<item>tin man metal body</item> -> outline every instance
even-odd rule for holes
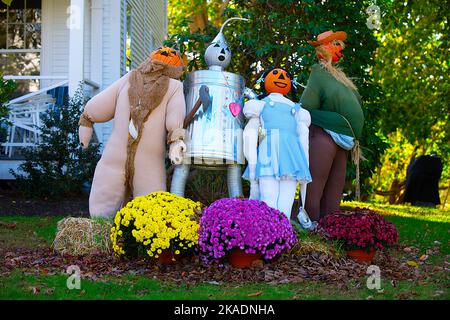
[[[207,86],[209,90],[209,105],[205,105],[196,112],[194,118],[187,128],[187,151],[183,164],[176,167],[173,174],[170,192],[184,197],[186,183],[191,166],[207,169],[226,169],[229,195],[231,197],[243,196],[241,178],[241,165],[245,163],[242,135],[245,122],[242,111],[244,104],[244,93],[246,89],[243,77],[237,74],[224,71],[231,59],[231,52],[221,31],[230,19],[223,24],[220,31],[205,52],[205,60],[210,69],[191,72],[184,81],[184,90],[188,114],[200,98],[200,92],[201,86]]]

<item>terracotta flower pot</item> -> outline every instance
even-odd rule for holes
[[[173,260],[179,255],[176,255],[172,252],[168,250],[163,250],[161,254],[160,253],[157,259],[158,259],[158,263],[165,265],[171,265],[176,263],[176,260]]]
[[[369,252],[365,250],[361,249],[357,249],[353,250],[347,250],[346,252],[348,257],[356,261],[364,263],[372,263],[374,256],[376,252],[375,249],[371,249]]]
[[[251,267],[252,263],[257,260],[261,260],[262,256],[262,254],[257,253],[253,254],[247,253],[243,250],[238,249],[240,250],[234,250],[230,253],[229,258],[229,262],[233,267],[238,268],[247,268]]]

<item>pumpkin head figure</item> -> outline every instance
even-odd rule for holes
[[[280,68],[276,68],[266,73],[268,74],[263,75],[264,81],[264,87],[267,93],[279,93],[285,95],[289,93],[291,89],[292,85],[292,78],[290,74],[286,71]]]
[[[183,66],[184,66],[184,62],[179,52],[174,49],[167,47],[161,47],[151,53],[150,58],[153,60],[157,60],[176,67]]]

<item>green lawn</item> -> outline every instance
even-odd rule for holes
[[[350,202],[344,202],[342,208],[359,207],[370,207],[385,215],[387,219],[395,223],[400,233],[400,245],[412,247],[412,252],[398,252],[394,254],[400,257],[408,257],[411,267],[421,270],[427,265],[436,266],[443,270],[439,272],[432,272],[426,280],[393,282],[389,279],[382,279],[381,290],[369,290],[366,286],[366,279],[355,279],[343,286],[333,285],[311,280],[294,283],[275,285],[262,284],[230,285],[200,284],[195,286],[183,285],[155,280],[144,276],[124,275],[120,277],[110,277],[95,281],[88,279],[81,279],[81,289],[69,290],[66,285],[67,276],[63,274],[59,275],[33,275],[17,269],[13,273],[0,275],[0,299],[168,299],[298,299],[302,300],[313,299],[449,299],[449,253],[450,211],[402,206],[392,206]],[[9,216],[0,218],[0,222],[17,224],[14,230],[0,226],[0,245],[4,248],[37,248],[51,245],[56,229],[56,223],[63,217],[27,217]],[[302,235],[303,240],[308,236]]]

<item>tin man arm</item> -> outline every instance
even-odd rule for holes
[[[183,124],[186,113],[186,106],[183,91],[183,86],[181,82],[178,82],[174,94],[170,98],[167,105],[166,114],[166,127],[168,134],[167,141],[169,145],[169,158],[174,165],[178,165],[182,163],[186,151],[185,136],[185,129],[183,128]]]

